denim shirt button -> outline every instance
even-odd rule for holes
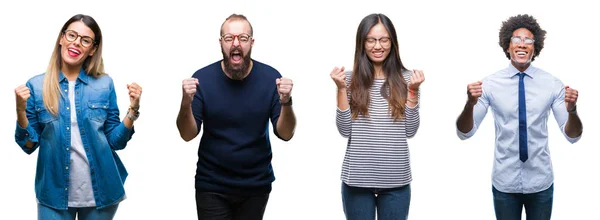
[[[70,130],[70,127],[66,127],[66,130]]]
[[[66,191],[69,189],[67,188],[63,189]]]
[[[69,148],[67,146],[66,151],[69,151]]]

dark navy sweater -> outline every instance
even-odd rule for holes
[[[198,152],[197,172],[195,177],[197,190],[236,195],[252,195],[265,194],[271,192],[271,184],[275,179],[271,164],[272,154],[269,136],[269,119],[272,124],[274,134],[280,138],[275,128],[280,114],[281,107],[276,87],[276,79],[281,77],[280,73],[275,69],[265,64],[253,60],[253,67],[248,76],[242,80],[233,80],[227,77],[221,67],[221,60],[209,65],[195,72],[193,77],[198,79],[199,83],[192,105],[192,110],[200,133],[203,124],[203,132]]]

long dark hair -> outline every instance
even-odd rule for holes
[[[382,67],[383,72],[386,77],[386,80],[383,85],[381,91],[382,96],[388,100],[389,108],[391,114],[394,119],[402,119],[405,114],[405,105],[407,97],[407,84],[403,77],[402,73],[407,70],[402,63],[399,54],[397,35],[394,26],[389,18],[382,14],[370,14],[364,18],[359,25],[356,36],[356,45],[353,72],[349,89],[351,96],[351,100],[350,105],[353,119],[356,119],[359,115],[368,116],[368,108],[370,104],[370,89],[374,82],[374,66],[372,62],[368,57],[365,50],[365,43],[367,35],[371,28],[380,23],[384,26],[390,35],[392,43],[389,54],[384,61]]]

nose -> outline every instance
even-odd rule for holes
[[[232,44],[235,46],[239,46],[240,44],[239,37],[235,36],[237,37],[234,37]]]
[[[81,43],[81,36],[77,36],[76,38],[72,43],[75,45],[79,46]]]
[[[382,46],[379,40],[376,40],[374,47],[374,49],[378,49],[382,48]]]
[[[521,48],[525,48],[526,47],[525,40],[521,40],[519,44],[517,46]]]

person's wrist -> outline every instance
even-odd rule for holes
[[[140,105],[138,104],[136,105],[130,105],[129,108],[130,109],[136,112],[139,111]]]
[[[292,104],[292,97],[290,96],[288,96],[286,101],[285,98],[280,98],[280,104],[283,106],[291,106]]]
[[[577,108],[576,104],[573,108],[574,109],[568,110],[567,110],[569,114],[576,114],[577,113],[577,109],[575,108]]]
[[[128,109],[127,115],[126,116],[132,121],[134,121],[138,119],[140,114],[139,110],[139,106],[136,107],[138,108],[133,108],[131,105]]]
[[[473,100],[469,99],[466,103],[466,106],[464,107],[468,108],[472,108],[476,105],[478,101],[477,100]]]

